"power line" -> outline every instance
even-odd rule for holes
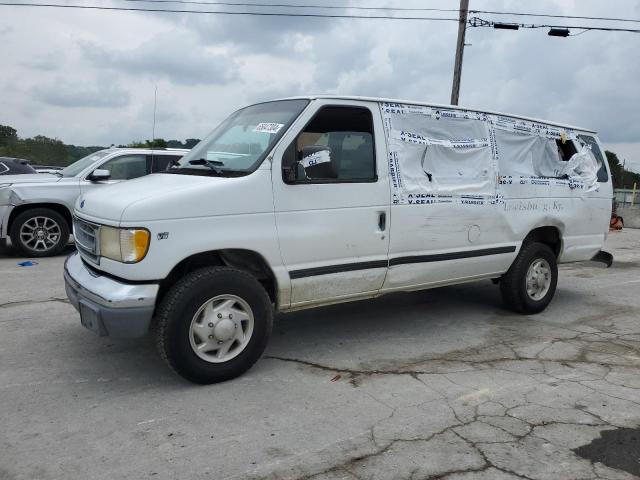
[[[191,0],[123,0],[129,2],[159,3],[180,4],[215,5],[257,7],[264,7],[322,9],[345,10],[386,11],[425,11],[448,12],[459,12],[459,9],[450,9],[415,7],[378,7],[358,6],[344,5],[346,6],[330,5],[311,5],[272,3],[254,3],[223,1]],[[640,19],[632,19],[605,17],[598,17],[546,14],[519,12],[505,12],[482,10],[468,10],[469,13],[482,13],[496,15],[505,15],[554,18],[583,19],[608,21],[631,22],[636,22],[640,23]]]
[[[247,16],[286,17],[327,18],[373,19],[402,20],[437,21],[458,21],[458,18],[436,17],[408,16],[398,16],[380,15],[376,16],[366,15],[336,14],[300,13],[255,12],[243,12],[227,11],[175,9],[153,8],[113,7],[89,5],[74,5],[64,4],[1,2],[0,6],[37,7],[43,7],[73,9],[112,11],[126,11],[141,12],[164,13],[208,14]]]
[[[498,11],[476,10],[469,10],[470,13],[480,13],[496,15],[526,16],[533,17],[559,18],[576,19],[600,20],[605,21],[634,22],[640,23],[640,19],[613,18],[611,17],[600,17],[580,16],[564,15],[542,14],[518,12],[502,12]]]
[[[239,2],[217,1],[193,0],[123,0],[129,2],[157,3],[180,4],[211,5],[238,6],[253,7],[272,7],[283,8],[287,7],[294,8],[346,10],[386,11],[423,11],[446,12],[458,12],[458,9],[422,8],[396,7],[375,7],[355,6],[347,5],[343,6],[333,5],[311,5],[293,4],[271,3],[253,3]]]
[[[469,26],[474,27],[494,27],[498,24],[498,27],[507,25],[513,27],[512,29],[524,28],[531,29],[548,28],[552,29],[556,28],[563,29],[573,29],[589,31],[602,31],[619,32],[640,33],[640,29],[630,29],[611,27],[585,26],[569,25],[536,24],[512,23],[505,23],[486,20],[478,17],[473,17],[469,19]]]
[[[223,10],[200,10],[182,9],[125,7],[107,6],[41,3],[0,2],[0,6],[36,7],[93,10],[106,11],[121,11],[163,13],[208,14],[246,16],[283,17],[326,18],[349,19],[374,19],[428,21],[453,21],[458,22],[458,18],[440,17],[409,16],[375,15],[303,13],[268,12],[242,12]],[[618,32],[640,33],[640,29],[629,29],[610,27],[580,26],[537,24],[511,23],[511,25],[521,28],[563,28],[590,31],[590,30]],[[478,17],[469,18],[469,27],[491,27],[502,22],[487,21]],[[180,0],[179,3],[194,2],[198,0]],[[145,0],[153,2],[159,2],[162,0]],[[275,4],[264,4],[264,6],[275,6]],[[529,15],[521,12],[517,15]],[[479,12],[474,9],[469,12]],[[132,1],[144,1],[142,0],[128,0]],[[508,14],[508,12],[495,12]],[[542,16],[541,14],[531,14]]]

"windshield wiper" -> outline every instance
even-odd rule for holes
[[[49,173],[52,173],[58,176],[59,177],[63,177],[64,175],[59,171],[55,170]]]
[[[224,163],[220,161],[211,160],[203,159],[205,158],[201,158],[196,160],[192,160],[188,162],[191,165],[202,165],[206,166],[217,173],[217,174],[221,174],[221,170],[216,167],[224,166]]]

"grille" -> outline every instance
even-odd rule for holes
[[[74,217],[73,221],[74,227],[74,237],[77,248],[83,258],[93,263],[98,264],[99,262],[99,225],[88,222],[77,217]]]

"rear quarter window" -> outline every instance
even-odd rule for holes
[[[597,174],[597,178],[598,182],[603,183],[608,182],[608,173],[606,167],[606,160],[602,152],[599,147],[595,137],[588,135],[578,135],[579,140],[580,140],[584,143],[591,148],[591,151],[595,157],[599,164],[599,168]]]

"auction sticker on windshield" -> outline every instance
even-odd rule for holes
[[[275,123],[260,123],[255,127],[254,132],[256,132],[277,133],[284,125],[285,124]]]

